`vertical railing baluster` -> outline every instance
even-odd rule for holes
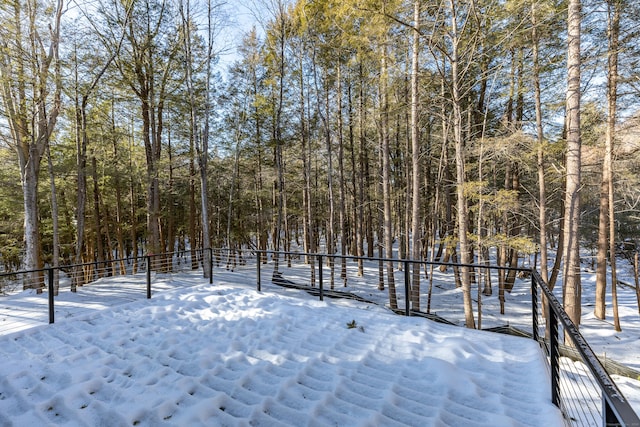
[[[209,247],[208,249],[209,255],[209,263],[208,267],[209,279],[209,284],[213,284],[213,249]]]
[[[557,315],[549,303],[547,309],[549,316],[550,351],[551,376],[552,396],[552,401],[559,409],[561,405],[560,397],[559,376],[559,332]]]
[[[256,285],[257,287],[257,291],[260,292],[261,290],[261,261],[262,255],[260,251],[259,250],[256,252],[257,256],[257,265],[256,269],[257,277],[257,281]]]
[[[409,261],[405,259],[404,264],[404,276],[405,298],[405,314],[406,316],[410,316],[410,291],[409,268]]]
[[[146,257],[146,284],[147,290],[146,288],[147,295],[147,299],[151,299],[151,258],[148,254]]]
[[[49,324],[54,324],[54,272],[53,268],[48,268],[48,297],[49,319]]]
[[[533,339],[537,342],[539,342],[538,319],[538,294],[537,296],[538,289],[535,271],[532,271],[531,278],[531,289],[532,311],[532,317]]]
[[[318,255],[318,264],[319,272],[318,276],[319,284],[319,295],[320,301],[323,301],[323,264],[322,255]]]

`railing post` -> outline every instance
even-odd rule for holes
[[[260,251],[259,250],[256,252],[257,256],[257,291],[260,292],[261,290],[261,259],[262,255]]]
[[[405,259],[404,264],[404,276],[405,298],[405,314],[406,316],[410,316],[410,291],[409,268],[409,261]]]
[[[621,426],[620,421],[611,407],[611,406],[603,394],[602,399],[602,404],[603,426],[607,427],[612,426]]]
[[[209,254],[209,263],[208,267],[209,279],[209,284],[213,284],[213,250],[212,248],[208,248]]]
[[[533,339],[537,342],[539,342],[538,319],[538,294],[537,296],[538,289],[535,271],[532,271],[531,278],[531,289],[532,311],[532,317]]]
[[[319,273],[318,277],[319,281],[319,297],[320,301],[323,301],[323,264],[322,255],[318,255],[318,263]]]
[[[148,254],[146,257],[146,284],[147,290],[146,288],[147,294],[147,299],[151,299],[151,258]]]
[[[49,319],[49,324],[54,324],[54,273],[53,268],[48,268],[48,297]]]
[[[549,303],[547,307],[549,315],[550,353],[552,400],[553,404],[560,409],[559,367],[559,341],[558,320],[557,315]]]

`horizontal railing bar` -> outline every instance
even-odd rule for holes
[[[511,271],[519,271],[530,272],[533,270],[529,267],[512,267],[491,265],[475,264],[463,264],[459,263],[409,259],[401,258],[369,257],[365,256],[348,255],[321,253],[323,254],[316,253],[285,251],[261,250],[250,249],[249,251],[253,253],[274,254],[288,255],[307,256],[315,256],[322,255],[323,257],[330,258],[375,261],[403,263],[407,262],[412,264],[435,265],[441,266],[462,267],[480,268],[496,270]]]
[[[549,307],[553,310],[564,326],[565,334],[569,336],[575,345],[575,349],[579,352],[585,363],[597,382],[603,394],[603,398],[607,400],[611,408],[615,413],[618,420],[629,426],[640,426],[640,419],[633,409],[628,401],[622,394],[580,332],[578,328],[566,312],[556,297],[544,282],[538,272],[534,270],[532,273],[534,278],[548,300]]]

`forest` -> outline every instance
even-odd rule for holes
[[[215,0],[109,0],[98,2],[51,0],[7,0],[0,5],[0,271],[27,270],[189,248],[217,248],[289,251],[514,266],[531,259],[551,289],[561,277],[566,311],[580,323],[580,266],[596,269],[598,282],[596,316],[604,318],[605,293],[616,290],[616,256],[637,257],[640,191],[640,45],[640,3],[628,0],[266,0],[256,4],[256,26],[240,35],[232,62],[222,61],[221,38],[234,25],[228,4]],[[460,268],[465,307],[469,302],[470,269]],[[516,273],[508,273],[497,286],[508,290]],[[412,287],[420,289],[420,266],[412,272]],[[394,262],[386,262],[386,280],[393,284]]]

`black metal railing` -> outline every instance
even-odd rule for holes
[[[640,419],[627,400],[620,391],[596,355],[553,293],[544,282],[538,272],[532,270],[532,292],[533,338],[540,342],[550,360],[552,397],[553,403],[561,409],[566,418],[576,425],[631,426],[640,426]],[[564,339],[564,346],[571,348],[570,357],[562,359],[563,353],[568,353],[561,344]]]
[[[402,302],[403,310],[397,311],[408,316],[426,314],[412,309],[410,294],[410,266],[417,264],[425,267],[430,266],[461,268],[466,267],[472,271],[472,278],[481,277],[480,271],[491,271],[495,273],[513,271],[524,273],[524,277],[531,276],[531,333],[523,332],[539,342],[548,357],[550,372],[552,401],[562,411],[568,426],[617,426],[640,427],[640,419],[628,401],[620,391],[600,361],[565,311],[562,305],[542,280],[536,269],[502,267],[473,264],[469,265],[401,259],[371,258],[342,255],[316,254],[293,252],[255,251],[256,265],[257,289],[262,290],[262,271],[270,256],[272,265],[275,258],[283,258],[284,262],[278,262],[279,269],[284,270],[291,268],[288,261],[292,256],[310,259],[316,259],[312,265],[318,270],[312,273],[317,279],[317,294],[322,301],[325,294],[325,285],[323,270],[335,268],[335,260],[365,261],[379,263],[393,262],[402,267],[403,273],[402,287],[398,288],[398,299]],[[278,282],[286,281],[281,273],[272,277],[272,281]],[[481,316],[480,304],[476,301],[478,309],[477,317]],[[330,258],[334,263],[325,261]]]
[[[312,293],[322,300],[326,295],[358,297],[366,301],[367,295],[358,295],[355,287],[349,287],[354,293],[340,291],[336,283],[362,283],[370,286],[382,279],[378,267],[382,263],[393,262],[398,279],[396,312],[404,315],[430,317],[453,324],[463,324],[464,318],[449,304],[438,305],[438,297],[429,284],[428,291],[422,290],[419,298],[429,301],[418,310],[411,304],[411,270],[416,264],[422,268],[425,283],[434,280],[436,267],[448,282],[445,293],[456,287],[450,283],[458,280],[458,270],[464,267],[470,270],[477,295],[475,316],[478,322],[490,315],[498,322],[503,319],[499,313],[487,313],[481,302],[481,281],[498,281],[498,276],[516,272],[524,273],[523,277],[531,277],[530,287],[525,279],[518,279],[531,295],[531,313],[521,333],[538,341],[549,359],[552,401],[563,412],[568,425],[640,426],[640,419],[619,390],[576,326],[572,322],[551,290],[545,285],[537,271],[527,268],[515,268],[484,265],[466,265],[450,262],[435,262],[315,253],[249,250],[240,251],[223,248],[206,248],[159,254],[152,254],[37,270],[6,273],[0,273],[0,283],[48,291],[49,323],[54,323],[56,284],[63,290],[80,288],[102,278],[123,275],[144,274],[146,297],[151,298],[154,273],[167,273],[198,270],[213,284],[214,267],[245,274],[255,272],[257,290],[262,292],[264,271],[271,268],[270,285],[297,287]],[[372,263],[375,268],[363,269],[363,263]],[[388,298],[381,303],[389,306]],[[438,284],[434,289],[440,289],[444,285]]]
[[[41,269],[0,273],[0,288],[5,289],[10,292],[20,289],[33,289],[39,292],[47,291],[47,299],[49,323],[55,323],[55,298],[59,292],[69,290],[74,292],[101,279],[119,276],[127,276],[144,275],[146,298],[150,299],[152,295],[153,272],[160,273],[173,273],[198,269],[203,271],[203,275],[209,279],[209,283],[213,283],[213,264],[216,259],[220,260],[223,249],[206,248],[192,251],[185,251],[157,254],[151,254],[53,267],[48,267]]]

